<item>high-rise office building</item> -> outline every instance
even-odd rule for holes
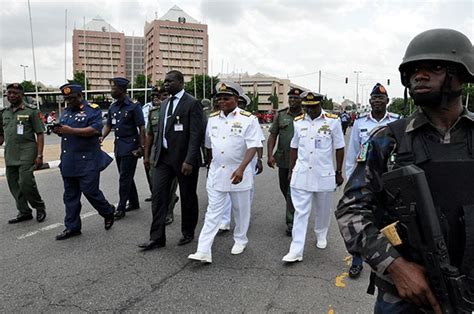
[[[98,15],[84,26],[74,29],[73,34],[73,72],[85,72],[90,89],[110,89],[109,79],[115,76],[125,76],[126,72],[125,65],[125,35],[119,32]]]
[[[144,53],[145,41],[144,37],[134,36],[125,36],[125,43],[126,63],[125,61],[126,66],[125,70],[126,74],[126,78],[132,81],[132,74],[135,79],[139,74],[144,74]]]
[[[160,18],[146,23],[144,31],[145,37],[145,61],[146,73],[151,76],[151,82],[164,79],[165,74],[171,70],[180,70],[184,75],[185,81],[189,81],[194,75],[208,74],[208,32],[206,24],[202,24],[190,16],[177,6],[174,6],[164,15]]]

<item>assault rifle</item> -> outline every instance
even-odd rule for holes
[[[428,279],[436,297],[444,313],[472,313],[474,309],[474,279],[462,274],[459,269],[451,264],[447,246],[442,231],[437,211],[434,205],[430,189],[423,170],[413,164],[383,174],[383,182],[386,193],[395,203],[394,209],[400,220],[382,229],[382,231],[392,244],[401,250],[399,252],[410,252],[413,261],[425,267]]]

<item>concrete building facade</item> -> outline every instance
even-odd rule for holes
[[[73,29],[73,72],[85,72],[87,77],[87,81],[90,85],[90,89],[106,89],[110,88],[109,79],[115,76],[125,76],[126,72],[125,63],[126,59],[125,42],[125,35],[119,32],[98,15],[82,28]]]
[[[246,94],[249,93],[255,94],[257,92],[259,96],[259,111],[268,111],[272,110],[272,104],[269,98],[275,91],[278,98],[278,110],[288,106],[288,93],[290,89],[295,87],[307,91],[308,89],[293,83],[288,79],[283,79],[267,75],[261,73],[257,73],[254,75],[249,75],[248,73],[240,74],[230,73],[232,74],[223,74],[219,75],[219,80],[229,80],[240,84]]]
[[[187,82],[192,79],[193,75],[208,74],[208,66],[209,62],[208,53],[208,29],[206,24],[201,24],[178,7],[174,6],[162,17],[146,23],[144,28],[145,42],[145,61],[146,73],[151,77],[151,81],[163,80],[166,73],[171,70],[178,70],[182,72]]]
[[[144,74],[145,67],[144,66],[145,48],[145,41],[144,37],[134,36],[125,36],[125,53],[126,57],[125,64],[126,64],[125,68],[126,78],[132,81],[132,74],[135,79],[138,74]]]

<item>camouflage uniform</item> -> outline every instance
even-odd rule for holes
[[[392,165],[391,161],[396,155],[399,146],[392,131],[389,127],[383,127],[376,131],[359,155],[357,166],[345,188],[344,195],[340,201],[335,213],[340,229],[348,250],[352,254],[360,254],[366,263],[370,265],[373,271],[378,278],[393,285],[393,281],[386,272],[387,268],[396,258],[402,256],[399,252],[380,231],[382,224],[378,218],[387,213],[386,207],[378,205],[383,192],[382,174],[388,171]],[[464,109],[455,125],[443,134],[432,125],[426,115],[420,109],[407,119],[406,134],[410,133],[426,142],[426,145],[458,143],[465,141],[474,128],[474,114]],[[376,280],[375,282],[378,288],[378,299],[391,304],[398,304],[396,309],[400,309],[400,305],[404,306],[406,311],[418,311],[413,306],[378,285]]]

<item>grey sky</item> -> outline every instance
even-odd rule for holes
[[[322,81],[321,92],[340,102],[343,96],[355,100],[355,70],[363,71],[359,77],[359,99],[363,95],[366,102],[366,91],[378,82],[386,85],[388,79],[392,80],[390,86],[386,86],[390,97],[401,97],[403,93],[397,69],[408,43],[417,34],[430,28],[453,28],[463,32],[474,42],[474,0],[442,1],[308,1],[271,0],[259,1],[206,1],[146,1],[142,0],[118,1],[49,1],[31,0],[36,52],[38,80],[49,85],[61,85],[64,80],[64,10],[68,8],[67,61],[67,78],[72,77],[72,52],[71,48],[72,28],[82,26],[84,15],[88,21],[98,14],[119,31],[124,31],[126,35],[143,35],[144,23],[153,19],[156,11],[159,18],[175,4],[199,21],[208,24],[209,29],[211,70],[213,74],[235,70],[252,73],[259,72],[290,79],[296,83],[317,91],[318,87],[317,71],[322,70]],[[19,64],[28,64],[27,79],[33,80],[33,73],[27,2],[23,0],[11,1],[0,0],[2,7],[0,14],[0,54],[3,64],[3,79],[7,82],[23,80],[23,71]],[[344,84],[345,76],[349,77],[349,84]]]

